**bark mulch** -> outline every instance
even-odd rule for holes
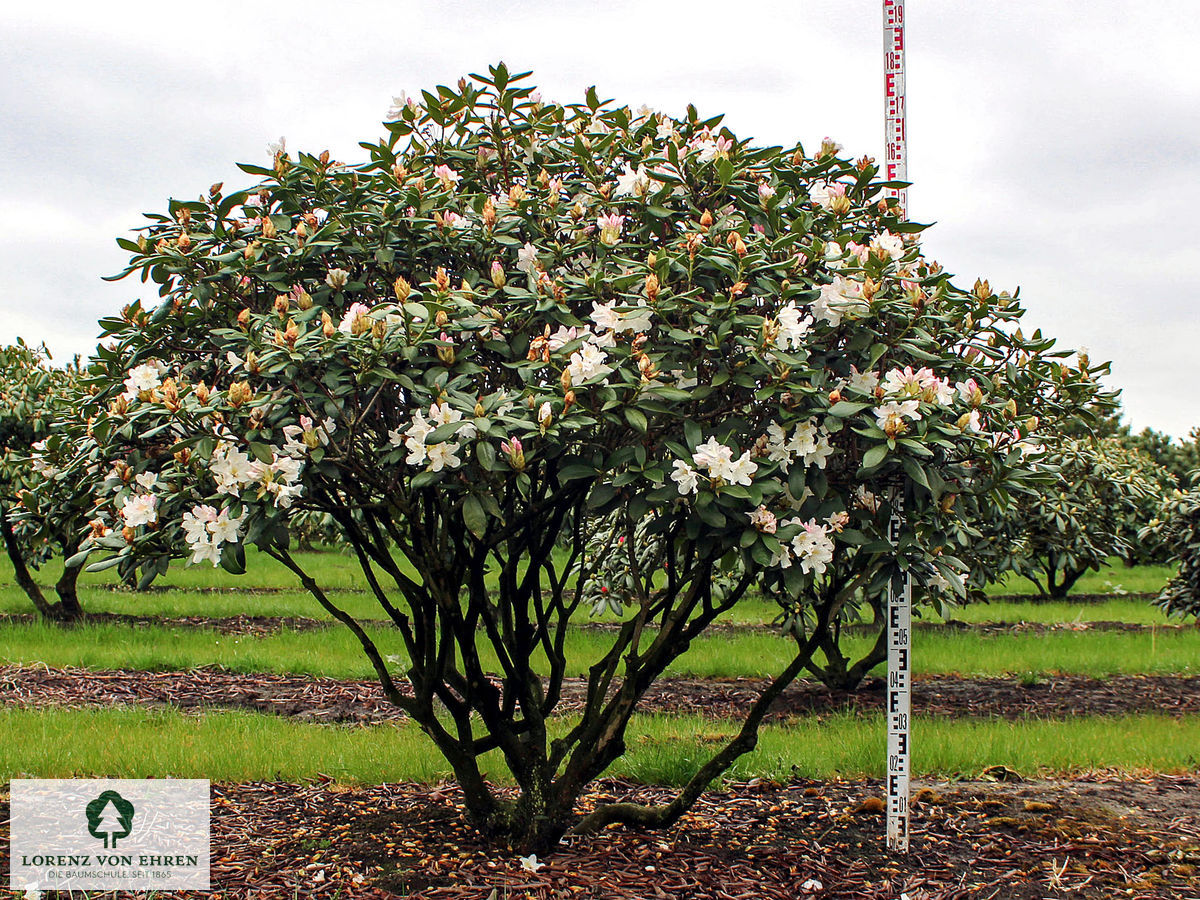
[[[212,806],[213,894],[171,894],[176,897],[306,897],[375,900],[404,897],[431,900],[797,900],[992,900],[1127,898],[1131,900],[1200,899],[1200,785],[1194,775],[1120,779],[1100,774],[1074,780],[1022,784],[934,783],[917,790],[912,808],[912,843],[909,855],[887,855],[878,781],[836,782],[743,783],[708,792],[678,824],[662,833],[612,827],[597,835],[568,839],[530,872],[513,851],[488,845],[463,819],[460,794],[454,786],[386,785],[348,788],[334,783],[214,785]],[[670,790],[605,779],[581,803],[582,812],[601,801],[663,802]],[[7,798],[0,798],[0,859],[7,853]]]
[[[185,709],[228,708],[264,711],[325,723],[369,723],[401,719],[404,715],[385,699],[377,682],[297,675],[236,673],[209,667],[188,671],[98,670],[9,665],[0,667],[0,704],[27,707],[53,706],[68,707],[154,705]],[[1025,717],[1049,718],[1153,712],[1175,716],[1200,713],[1200,675],[1116,675],[1101,679],[1071,675],[1046,675],[1032,679],[1021,677],[969,678],[942,676],[914,680],[912,707],[923,715],[1017,719]],[[689,713],[717,717],[741,717],[766,682],[748,678],[728,680],[667,677],[655,682],[638,708],[646,712]],[[872,678],[857,692],[830,691],[816,682],[801,680],[789,687],[772,706],[769,717],[774,720],[847,710],[865,713],[882,709],[884,695],[882,680]],[[581,678],[567,679],[559,712],[569,713],[582,708],[585,686]]]
[[[246,614],[226,617],[141,615],[136,614],[93,612],[78,622],[63,624],[63,628],[80,627],[95,624],[139,628],[204,628],[231,635],[262,637],[285,631],[319,631],[342,626],[335,621],[298,616],[266,616]],[[1115,631],[1136,633],[1154,631],[1161,633],[1200,629],[1200,622],[1189,624],[1175,623],[1154,625],[1104,620],[1053,623],[992,621],[971,623],[951,619],[945,622],[914,622],[917,632],[961,633],[966,632],[989,635],[1042,634],[1053,632]],[[709,633],[751,633],[774,632],[779,629],[767,624],[741,624],[719,622],[709,626]],[[0,613],[0,625],[30,625],[42,620],[30,613]],[[622,623],[614,621],[585,621],[573,626],[582,630],[618,631]],[[858,623],[844,626],[843,630],[850,633],[877,633],[878,626]],[[359,621],[365,627],[388,628],[393,624],[389,621],[369,619]]]

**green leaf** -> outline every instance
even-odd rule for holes
[[[231,574],[240,575],[245,573],[246,567],[244,544],[229,542],[222,545],[220,563],[221,567]]]
[[[260,462],[268,465],[272,463],[273,459],[273,452],[268,445],[260,442],[250,441],[249,448],[253,456]]]
[[[856,414],[872,405],[868,403],[840,400],[831,407],[829,411],[830,415],[840,418],[845,418]]]
[[[594,466],[579,464],[574,464],[563,467],[558,474],[560,482],[565,482],[582,478],[586,478],[595,477],[598,473]]]
[[[865,453],[862,462],[862,468],[866,469],[870,469],[874,468],[883,462],[888,452],[888,447],[884,444],[880,444],[872,447]]]
[[[640,433],[645,433],[648,427],[648,423],[645,415],[639,410],[635,408],[625,408],[624,413],[625,419],[634,430]]]
[[[479,499],[474,494],[468,494],[464,500],[462,509],[463,519],[469,531],[476,537],[482,539],[486,533],[487,523],[487,515]]]

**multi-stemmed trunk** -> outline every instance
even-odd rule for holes
[[[298,576],[302,584],[330,614],[348,626],[362,645],[388,697],[422,728],[449,763],[462,789],[468,818],[492,838],[522,852],[547,852],[568,832],[589,832],[618,821],[652,828],[671,825],[694,803],[706,786],[756,745],[759,726],[773,699],[803,671],[826,635],[834,603],[817,603],[817,623],[807,637],[796,636],[796,656],[754,703],[739,732],[699,770],[671,802],[658,806],[619,803],[603,805],[584,817],[575,809],[580,796],[625,750],[626,731],[649,686],[718,618],[741,600],[754,578],[747,574],[722,598],[712,596],[712,578],[716,558],[683,537],[683,519],[667,523],[662,564],[643,572],[631,547],[634,522],[628,522],[626,549],[637,584],[633,615],[623,622],[606,654],[588,670],[582,711],[576,720],[555,719],[568,669],[566,642],[572,619],[579,610],[589,569],[581,557],[588,542],[582,489],[566,504],[561,486],[543,509],[534,495],[528,515],[507,517],[486,539],[473,538],[427,503],[422,527],[402,532],[394,525],[406,517],[380,514],[354,496],[352,486],[343,481],[326,500],[360,562],[370,588],[396,627],[407,649],[406,685],[394,675],[372,639],[354,618],[334,604],[284,547],[267,550]],[[480,758],[498,749],[516,784],[516,793],[496,789],[483,775]],[[574,533],[566,562],[554,558],[556,538],[567,527]],[[389,553],[389,546],[399,546],[418,571],[418,580],[407,575]],[[495,651],[500,670],[489,673],[479,651],[481,643]],[[392,580],[403,601],[397,605],[382,582]],[[484,583],[488,561],[494,564],[494,585]],[[541,675],[534,658],[542,658],[549,674]],[[655,584],[654,572],[665,572],[665,584]]]

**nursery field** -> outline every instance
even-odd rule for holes
[[[884,732],[879,669],[855,692],[834,691],[804,678],[776,699],[755,750],[741,759],[678,825],[663,833],[616,829],[570,840],[535,872],[493,850],[461,823],[461,801],[447,766],[423,733],[385,700],[356,641],[269,559],[251,557],[248,575],[235,577],[207,567],[179,568],[142,593],[120,588],[105,573],[85,576],[80,592],[89,620],[67,628],[37,622],[8,572],[0,590],[0,777],[195,777],[212,779],[215,896],[430,897],[846,897],[1200,897],[1200,628],[1168,619],[1149,600],[1171,574],[1165,567],[1111,568],[1083,578],[1068,601],[1040,602],[1016,581],[997,588],[987,602],[926,614],[914,629],[914,846],[908,858],[890,858],[883,852],[882,784]],[[585,805],[619,797],[649,800],[685,780],[737,727],[737,717],[790,656],[767,604],[750,599],[691,647],[648,694],[629,731],[627,752],[585,799]],[[353,559],[330,551],[303,560],[337,605],[370,622],[367,630],[386,653],[399,655],[402,645],[364,590]],[[583,675],[603,651],[616,617],[610,614],[574,627],[567,642],[568,676],[555,729],[568,729],[583,707]],[[849,629],[841,644],[852,658],[868,650],[875,632],[864,622]],[[487,775],[501,785],[509,776],[498,758]]]

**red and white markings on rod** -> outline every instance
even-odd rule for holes
[[[911,676],[911,579],[906,571],[898,570],[889,585],[886,618],[888,655],[887,714],[887,849],[893,852],[907,852],[909,847]],[[907,181],[906,85],[905,80],[905,17],[904,0],[883,0],[885,87],[886,181]],[[893,547],[897,549],[903,525],[903,487],[893,489],[889,533]],[[900,219],[907,219],[907,189],[889,188],[886,195],[897,198]]]
[[[905,89],[905,17],[904,0],[883,0],[885,84],[885,136],[886,148],[885,173],[887,181],[907,181],[907,170],[906,98]],[[887,196],[897,197],[901,218],[907,218],[907,189],[887,189]]]

